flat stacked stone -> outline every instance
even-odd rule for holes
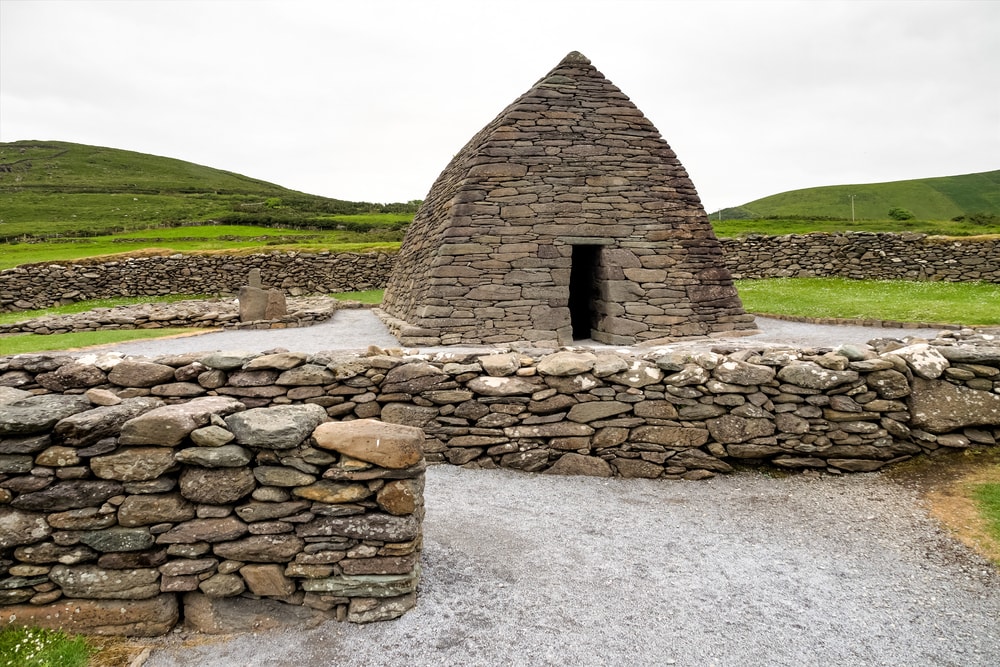
[[[663,338],[679,338],[753,330],[753,318],[745,313],[723,261],[722,253],[691,180],[672,150],[638,108],[579,53],[574,52],[469,141],[438,178],[408,230],[388,284],[383,305],[387,323],[405,345],[526,342],[550,346],[569,343],[575,338],[571,301],[572,272],[581,265],[586,284],[573,290],[588,293],[589,332],[582,337],[615,344],[631,344]],[[586,247],[589,259],[574,259],[574,248]]]

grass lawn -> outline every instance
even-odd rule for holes
[[[134,252],[164,254],[200,252],[220,252],[255,253],[283,250],[322,252],[367,252],[377,250],[396,251],[404,234],[404,230],[374,228],[366,231],[336,230],[309,230],[233,225],[207,225],[201,226],[142,230],[121,234],[2,245],[0,256],[0,269],[40,262],[63,262],[95,257]],[[371,216],[341,216],[344,220]],[[371,224],[363,221],[357,224]]]
[[[62,632],[36,628],[23,628],[17,627],[0,630],[0,667],[86,667],[89,656],[95,651],[82,636],[69,636]]]
[[[382,301],[384,290],[378,289],[365,291],[353,292],[333,293],[329,296],[341,300],[345,300],[358,301],[367,304],[380,304]]]
[[[995,481],[979,485],[975,488],[974,495],[982,515],[986,522],[989,534],[996,543],[1000,545],[1000,467],[993,467]]]
[[[208,331],[207,329],[185,328],[163,328],[157,329],[112,330],[48,335],[20,334],[0,337],[0,355],[5,355],[58,350],[67,350],[128,341],[198,333]]]
[[[837,278],[780,278],[735,281],[745,308],[748,312],[822,318],[872,319],[974,325],[1000,325],[1000,285],[989,283],[963,283],[865,280],[860,281]]]

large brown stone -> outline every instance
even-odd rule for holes
[[[403,425],[385,423],[368,419],[345,422],[328,422],[317,426],[313,434],[317,447],[336,451],[356,459],[390,469],[401,469],[410,467],[421,461],[423,457],[422,445],[424,437],[423,431],[417,428]]]
[[[161,544],[190,544],[198,542],[207,542],[212,543],[233,540],[246,534],[248,530],[247,525],[233,515],[228,517],[220,518],[193,519],[183,522],[166,532],[159,535],[156,541]]]
[[[228,559],[246,562],[289,562],[303,547],[305,542],[297,536],[285,534],[275,535],[252,535],[235,541],[221,542],[214,545],[213,550],[216,555]]]
[[[0,626],[38,627],[80,634],[144,637],[160,636],[170,632],[179,620],[179,611],[176,595],[165,594],[142,600],[124,599],[82,599],[64,600],[42,605],[24,605],[0,606]]]
[[[175,369],[171,366],[147,361],[125,360],[113,367],[108,374],[108,382],[124,387],[149,387],[173,381],[175,377]]]
[[[607,461],[597,457],[587,456],[576,453],[566,453],[544,472],[548,474],[569,475],[579,475],[605,477],[612,477],[612,471]]]
[[[246,598],[212,597],[199,592],[193,592],[183,595],[184,627],[190,631],[205,634],[225,634],[259,632],[274,630],[295,630],[315,627],[331,619],[331,614],[304,606],[287,604],[276,600],[266,599],[254,600]]]
[[[175,523],[192,519],[195,515],[195,506],[177,493],[165,494],[133,494],[127,496],[118,509],[118,521],[121,526],[131,527],[162,523]]]
[[[156,479],[175,466],[174,453],[171,449],[156,447],[125,447],[112,454],[91,458],[90,465],[93,472],[99,478],[131,482]]]
[[[397,480],[387,482],[378,492],[376,496],[376,502],[382,510],[390,514],[399,516],[411,514],[415,511],[422,497],[422,483],[415,480]]]

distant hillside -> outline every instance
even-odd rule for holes
[[[827,218],[851,220],[851,196],[854,195],[854,217],[858,220],[889,220],[889,209],[897,207],[905,209],[921,220],[950,220],[956,216],[980,213],[1000,215],[1000,170],[988,172],[952,176],[868,184],[825,186],[791,191],[773,195],[721,211],[721,220],[775,218]],[[710,214],[713,221],[719,220],[720,212]]]
[[[160,226],[212,221],[233,224],[278,224],[294,226],[322,226],[331,216],[367,213],[415,213],[416,203],[384,204],[345,201],[307,194],[241,175],[170,158],[116,149],[53,141],[21,141],[0,144],[0,241],[21,237],[110,233]]]

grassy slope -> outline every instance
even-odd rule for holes
[[[226,222],[307,225],[334,226],[333,216],[386,210],[383,205],[343,201],[301,193],[259,180],[178,160],[128,151],[61,142],[22,141],[0,144],[0,240],[32,235],[116,233],[159,226],[221,219]]]
[[[795,190],[768,196],[722,212],[722,219],[743,218],[824,216],[851,220],[851,204],[850,195],[854,195],[855,218],[859,220],[887,220],[889,208],[901,207],[910,211],[920,220],[949,220],[953,217],[981,212],[1000,214],[1000,170],[971,174],[870,184],[838,185]],[[712,214],[713,221],[719,219],[717,212]]]

